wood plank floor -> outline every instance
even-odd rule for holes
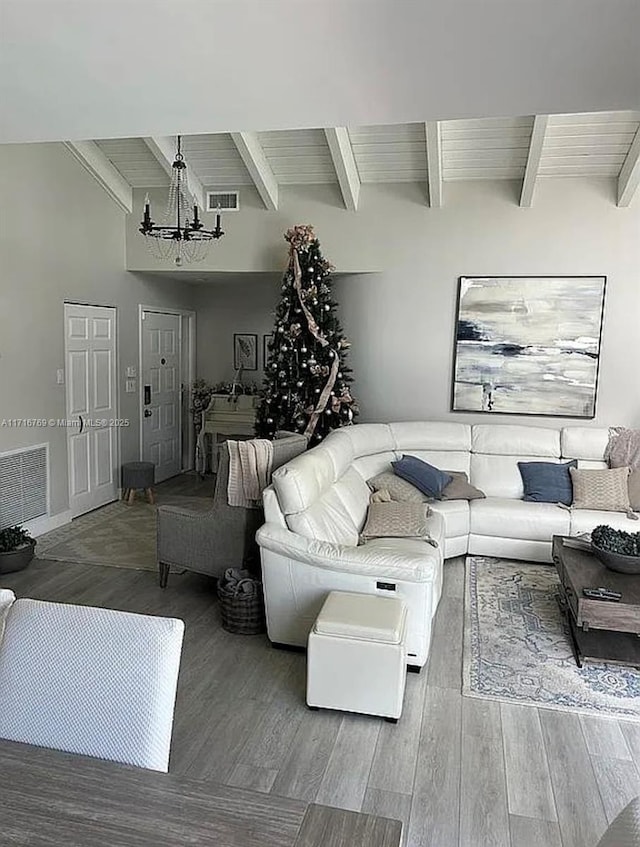
[[[161,591],[152,573],[36,560],[26,571],[2,577],[1,587],[13,588],[17,595],[181,617],[187,623],[176,711],[171,766],[174,773],[284,797],[404,820],[407,847],[594,847],[606,827],[630,798],[640,792],[640,727],[625,722],[467,698],[460,694],[462,626],[461,582],[463,559],[446,562],[444,592],[436,620],[430,665],[420,675],[408,674],[404,716],[396,727],[374,718],[307,710],[304,703],[305,655],[272,649],[264,636],[238,637],[223,631],[211,581],[194,574],[171,575],[168,589]]]

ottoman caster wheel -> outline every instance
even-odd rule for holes
[[[385,722],[387,722],[393,724],[397,724],[398,722],[398,718],[388,717],[384,717]]]
[[[307,708],[311,711],[319,711],[319,707],[310,705],[307,705]]]

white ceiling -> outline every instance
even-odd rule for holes
[[[640,2],[634,0],[354,0],[0,0],[0,142],[118,138],[338,126],[368,126],[463,118],[565,113],[640,108]],[[324,154],[309,151],[317,177],[328,176]],[[521,167],[516,155],[494,165],[501,170]],[[417,166],[408,154],[408,167]]]

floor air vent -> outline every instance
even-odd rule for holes
[[[47,445],[42,445],[8,453],[0,454],[0,529],[30,521],[36,518],[46,516],[48,511],[47,500],[48,481],[47,476]]]

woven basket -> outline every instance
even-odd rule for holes
[[[266,632],[266,627],[262,586],[260,580],[252,580],[256,589],[252,595],[237,593],[233,590],[227,589],[221,579],[218,588],[218,594],[223,627],[226,631],[237,634],[251,635]]]

